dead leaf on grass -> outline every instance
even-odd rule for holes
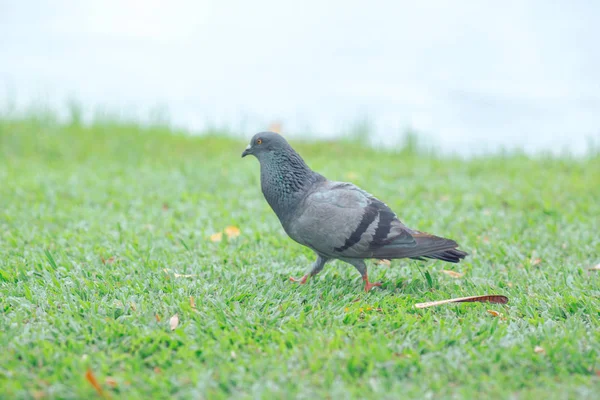
[[[391,264],[391,261],[387,259],[381,259],[377,261],[377,264],[388,266],[392,265]]]
[[[543,347],[539,346],[535,346],[534,351],[535,353],[540,354],[545,354],[545,349]]]
[[[428,302],[415,304],[415,308],[426,308],[451,303],[474,302],[486,302],[498,304],[505,304],[509,301],[507,297],[502,295],[481,295],[479,296],[473,296],[457,298]]]
[[[210,241],[215,242],[220,242],[222,239],[223,234],[222,232],[218,232],[213,234],[210,236]]]
[[[105,379],[105,383],[109,386],[113,387],[113,388],[117,386],[117,382],[115,378],[111,377],[106,377]]]
[[[105,394],[102,388],[98,382],[92,371],[88,367],[88,369],[85,375],[86,380],[93,386],[96,391],[102,398],[106,398]]]
[[[453,278],[460,278],[464,276],[464,274],[456,271],[450,270],[442,270],[441,272]]]
[[[487,314],[488,313],[493,316],[496,317],[500,317],[501,314],[497,311],[493,310],[487,310]]]
[[[228,239],[232,239],[237,237],[239,236],[241,232],[239,228],[235,226],[227,226],[224,231],[228,238]]]
[[[176,314],[172,316],[169,321],[170,328],[172,331],[176,329],[179,323],[179,321],[178,314]]]
[[[189,299],[191,308],[195,310],[196,308],[195,301],[193,296],[190,296]]]

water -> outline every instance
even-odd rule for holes
[[[248,136],[280,120],[285,133],[309,133],[326,137],[338,135],[366,120],[377,141],[394,142],[408,127],[421,132],[428,142],[445,151],[467,153],[518,147],[530,151],[546,150],[584,152],[590,139],[600,139],[600,23],[600,3],[592,1],[556,2],[539,1],[469,2],[457,7],[453,1],[377,1],[369,3],[348,0],[287,2],[267,1],[58,1],[49,2],[22,0],[0,2],[0,99],[12,99],[20,109],[40,100],[64,112],[67,99],[77,99],[89,112],[101,108],[144,118],[158,107],[167,111],[173,124],[196,131],[211,126],[225,126]]]

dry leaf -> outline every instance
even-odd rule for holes
[[[453,278],[460,278],[465,274],[450,270],[442,270],[441,272]]]
[[[474,302],[487,302],[499,304],[505,304],[509,301],[507,297],[502,295],[482,295],[478,296],[473,296],[458,298],[449,299],[437,301],[421,303],[414,304],[416,308],[424,308],[446,304],[451,303]]]
[[[99,384],[96,378],[92,372],[89,368],[88,369],[85,375],[86,380],[91,384],[100,396],[104,398],[105,396],[104,392],[102,388]]]
[[[106,377],[105,379],[105,383],[113,388],[117,386],[117,380],[112,377]]]
[[[387,259],[381,259],[377,261],[377,264],[389,266],[391,265],[391,261]]]
[[[166,211],[170,208],[169,207],[167,203],[163,203],[162,208],[165,212]]]
[[[535,266],[536,265],[538,265],[543,261],[539,258],[532,258],[531,260],[531,264]]]
[[[131,302],[130,305],[130,306],[133,311],[137,311],[137,307],[136,307],[135,303]]]
[[[189,298],[191,308],[194,309],[196,308],[195,301],[194,302],[194,298],[195,297],[191,296]]]
[[[160,322],[161,320],[160,316],[157,314],[155,314],[155,316],[156,322]]]
[[[239,228],[235,226],[227,226],[224,231],[228,238],[230,239],[238,237],[240,234],[241,233]]]
[[[487,310],[487,314],[488,313],[495,317],[499,317],[500,315],[500,313],[494,310]]]
[[[169,321],[170,327],[170,328],[172,331],[176,329],[179,323],[179,321],[178,314],[176,314],[172,316]]]
[[[158,367],[154,367],[154,371],[157,375],[158,374],[162,372],[160,368]]]
[[[545,349],[543,347],[539,346],[535,346],[534,351],[535,353],[540,354],[545,354]]]
[[[220,242],[222,240],[222,236],[223,236],[222,232],[218,232],[210,236],[210,241],[215,242]]]
[[[588,270],[593,271],[600,271],[600,264],[598,264],[592,267],[588,268]]]
[[[102,256],[101,259],[103,264],[113,264],[115,260],[115,257],[113,256],[106,259],[105,260]]]

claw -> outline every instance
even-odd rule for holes
[[[301,284],[305,284],[307,280],[308,276],[308,274],[305,275],[299,279],[292,277],[288,278],[291,280],[289,281],[295,282]]]
[[[377,282],[373,283],[369,282],[368,278],[366,275],[363,279],[365,282],[365,292],[369,292],[373,287],[378,287],[382,286],[382,284],[381,282]]]

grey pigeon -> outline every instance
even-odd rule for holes
[[[404,225],[387,205],[370,194],[350,183],[331,181],[311,170],[300,156],[281,135],[273,132],[261,132],[254,135],[241,157],[252,154],[260,161],[262,193],[278,217],[286,233],[295,241],[312,249],[318,255],[309,272],[300,279],[289,278],[293,281],[303,284],[307,279],[319,273],[328,261],[338,259],[353,265],[360,273],[365,283],[365,292],[382,283],[369,283],[365,259],[392,259],[407,258],[423,260],[423,257],[457,263],[468,254],[458,249],[455,241],[411,229]]]

